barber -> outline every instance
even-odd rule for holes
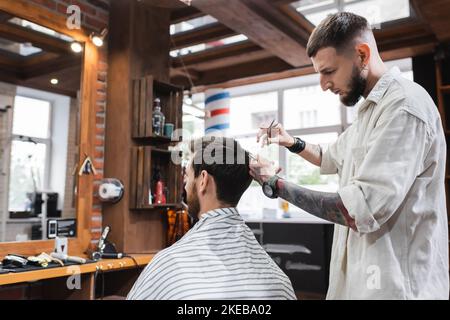
[[[307,46],[307,52],[320,76],[320,85],[324,91],[331,90],[345,106],[353,106],[363,97],[356,120],[327,150],[289,135],[280,123],[269,132],[267,128],[259,130],[257,139],[281,145],[320,168],[321,174],[338,174],[340,179],[339,190],[335,194],[313,191],[282,179],[270,162],[261,159],[251,165],[250,173],[263,187],[263,193],[272,198],[280,197],[313,215],[335,224],[334,231],[327,299],[449,299],[448,223],[444,187],[446,144],[440,117],[434,102],[421,86],[402,77],[398,68],[388,70],[380,57],[374,36],[366,19],[355,14],[343,12],[329,16],[314,29]]]

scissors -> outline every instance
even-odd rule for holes
[[[277,124],[274,125],[275,121],[275,119],[273,119],[267,130],[267,145],[271,144],[269,139],[272,138],[271,132],[272,130]]]

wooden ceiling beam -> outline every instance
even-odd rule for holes
[[[301,41],[302,36],[293,32],[288,32],[289,29],[278,20],[277,16],[278,8],[269,9],[269,4],[262,0],[260,6],[255,2],[220,0],[211,1],[209,0],[193,0],[191,4],[203,12],[203,13],[211,15],[221,23],[234,30],[247,36],[252,42],[256,43],[274,55],[287,62],[292,66],[301,66],[310,64],[310,59],[307,57],[305,48]],[[272,18],[268,19],[270,13]]]
[[[279,6],[284,5],[288,5],[292,3],[298,1],[296,0],[270,0],[273,5]]]
[[[0,23],[3,23],[7,21],[12,18],[12,15],[6,12],[2,11],[0,11]]]
[[[178,69],[171,69],[170,72],[170,76],[171,78],[180,77],[188,79],[190,79],[193,81],[195,81],[199,79],[200,77],[200,73],[194,70],[190,69],[184,70],[186,69],[180,68]],[[189,81],[189,86],[191,86],[190,83]]]
[[[212,23],[196,29],[178,33],[171,36],[172,44],[171,49],[177,49],[203,43],[207,43],[224,38],[236,35],[237,33],[233,30],[219,23]]]
[[[24,58],[22,63],[25,67],[37,65],[48,61],[57,58],[58,56],[57,54],[49,52],[45,52],[43,51]]]
[[[185,21],[200,17],[206,15],[194,7],[190,6],[186,6],[185,8],[173,10],[171,13],[170,20],[171,18],[171,24],[176,24]]]
[[[23,63],[22,57],[9,51],[2,49],[0,49],[0,64],[6,67],[16,68],[20,68],[22,65],[22,61]]]
[[[66,41],[58,39],[54,37],[41,33],[34,30],[9,23],[0,24],[0,36],[9,40],[21,43],[29,42],[33,44],[33,46],[40,48],[45,51],[53,52],[61,54],[73,53],[70,48],[70,43]]]
[[[429,0],[425,1],[421,0],[411,0],[414,9],[419,17],[423,19],[430,27],[440,42],[446,42],[450,40],[450,21],[449,17],[450,7],[450,1],[446,0]]]
[[[29,79],[48,74],[52,73],[69,68],[81,65],[81,57],[75,56],[63,56],[58,58],[46,61],[46,62],[35,65],[30,66],[24,69],[24,79]]]
[[[279,72],[275,72],[259,75],[235,79],[216,84],[210,85],[203,85],[195,86],[192,90],[193,93],[204,92],[205,90],[218,87],[223,88],[228,88],[247,85],[252,84],[261,83],[271,81],[284,79],[301,76],[307,75],[316,73],[313,66],[307,66],[305,67],[297,68]]]
[[[270,73],[283,71],[291,69],[291,65],[276,57],[268,58],[241,64],[215,69],[210,72],[202,72],[198,80],[194,81],[194,86],[209,85],[216,83],[220,83],[234,79]],[[171,79],[175,84],[182,85],[189,88],[191,86],[187,79],[176,77]]]
[[[243,41],[232,44],[207,49],[203,51],[180,56],[181,57],[172,58],[172,62],[171,64],[173,68],[179,68],[184,66],[188,67],[213,61],[217,61],[228,57],[232,57],[237,55],[246,54],[256,51],[262,50],[261,48],[250,41],[246,40],[248,41]]]
[[[279,30],[289,37],[299,43],[305,48],[307,44],[308,40],[313,28],[313,26],[308,25],[308,29],[303,28],[302,26],[291,19],[287,19],[284,13],[280,11],[279,7],[274,5],[271,0],[241,0],[256,13],[268,21]],[[297,13],[298,16],[301,17],[301,15]]]
[[[309,35],[310,35],[315,27],[303,14],[297,11],[289,4],[287,4],[279,6],[279,10],[302,28],[302,29],[307,31]]]

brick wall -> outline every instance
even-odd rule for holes
[[[94,184],[94,201],[90,216],[91,222],[92,243],[95,244],[100,237],[102,224],[102,209],[101,204],[95,196],[97,193],[99,183],[103,176],[104,145],[105,123],[106,95],[107,73],[108,66],[107,63],[107,45],[105,44],[99,51],[99,55],[97,81],[96,123],[95,142],[95,154],[93,155],[94,165],[97,171]],[[108,26],[109,14],[109,0],[29,0],[37,5],[45,8],[54,13],[66,16],[66,10],[69,5],[78,5],[81,10],[82,27],[99,32],[104,28]]]

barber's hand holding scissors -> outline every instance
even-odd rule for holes
[[[257,142],[262,144],[263,146],[274,143],[278,144],[281,146],[289,147],[293,145],[295,141],[293,137],[289,135],[280,123],[276,123],[274,119],[269,125],[265,124],[261,125],[259,130],[257,134]]]

